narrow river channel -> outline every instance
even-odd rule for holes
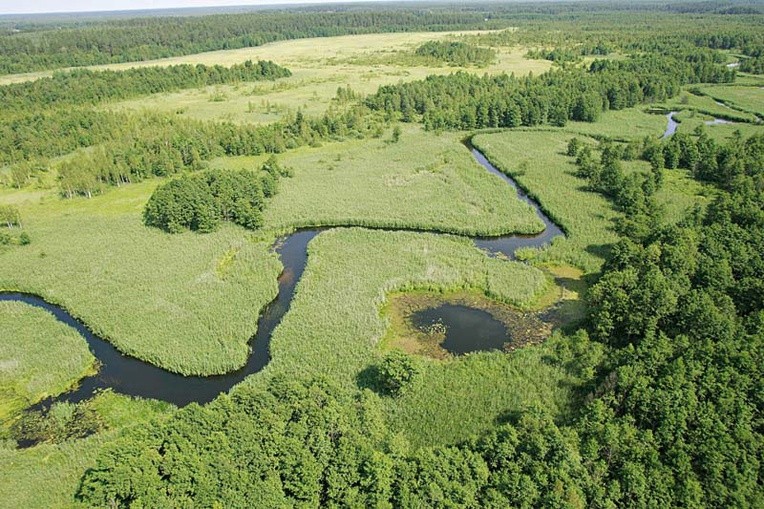
[[[81,322],[60,307],[49,303],[40,297],[24,293],[0,292],[0,301],[14,301],[23,302],[49,311],[60,321],[76,329],[85,339],[100,365],[97,374],[82,379],[74,390],[36,404],[33,408],[45,408],[57,401],[77,402],[90,398],[96,390],[109,388],[126,395],[163,400],[181,407],[192,402],[206,403],[252,374],[264,368],[269,360],[269,345],[273,331],[288,310],[298,283],[307,264],[307,245],[324,228],[299,230],[277,241],[274,247],[284,267],[278,281],[279,289],[277,297],[265,307],[258,321],[257,333],[250,339],[251,353],[246,364],[236,371],[214,376],[185,376],[167,371],[151,364],[119,352],[112,344],[94,334]],[[545,215],[538,204],[520,190],[512,179],[493,166],[477,149],[467,144],[477,162],[516,190],[520,199],[533,207],[545,225],[544,231],[534,236],[509,235],[492,238],[473,238],[476,246],[494,255],[500,254],[513,259],[515,250],[521,247],[543,247],[555,237],[563,234],[562,230]]]

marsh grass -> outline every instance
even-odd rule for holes
[[[586,183],[575,175],[575,168],[573,159],[565,155],[567,143],[574,135],[561,130],[551,131],[536,131],[508,131],[474,136],[472,142],[497,168],[511,176],[533,197],[538,201],[548,216],[565,230],[567,237],[554,239],[550,247],[540,250],[525,250],[521,254],[526,258],[531,257],[537,262],[556,262],[575,266],[589,273],[599,271],[608,248],[618,238],[613,230],[613,219],[618,215],[607,200],[599,194],[586,190]]]
[[[386,139],[357,141],[329,144],[317,149],[306,148],[286,154],[279,159],[281,164],[294,169],[294,177],[283,182],[279,192],[265,210],[265,225],[270,228],[321,226],[337,225],[429,230],[467,235],[490,236],[511,233],[537,233],[544,227],[530,206],[519,201],[511,187],[476,163],[470,153],[460,142],[460,135],[453,133],[438,135],[424,131],[416,125],[403,127],[399,142],[391,143]]]
[[[84,339],[75,330],[60,322],[49,312],[20,302],[0,302],[0,398],[0,421],[5,427],[24,408],[48,396],[58,395],[76,384],[80,378],[94,372],[96,360],[90,352]]]
[[[273,238],[255,238],[244,229],[228,225],[209,235],[186,233],[171,235],[142,225],[141,210],[156,182],[121,187],[94,199],[59,200],[53,197],[21,206],[34,244],[5,252],[0,265],[0,289],[32,292],[62,306],[85,323],[95,332],[114,343],[120,350],[170,370],[188,374],[213,374],[228,371],[243,364],[249,353],[248,339],[256,330],[259,312],[277,293],[276,277],[282,268],[275,255],[269,251]]]

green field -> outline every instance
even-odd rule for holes
[[[320,148],[301,148],[279,157],[280,164],[294,169],[294,177],[282,181],[280,191],[265,210],[265,227],[277,230],[294,227],[327,226],[339,225],[431,230],[468,235],[496,235],[510,233],[536,233],[544,227],[531,207],[519,201],[511,187],[478,165],[461,141],[462,133],[437,135],[423,131],[420,127],[405,125],[398,143],[391,143],[389,132],[382,139],[363,140],[327,144]],[[255,167],[262,158],[222,158],[211,162],[214,167]]]
[[[147,110],[176,113],[203,120],[213,119],[252,123],[269,123],[298,110],[308,115],[321,115],[330,107],[339,87],[350,87],[355,93],[364,95],[374,93],[379,86],[424,78],[433,74],[446,74],[460,70],[478,73],[513,72],[518,75],[538,74],[549,69],[551,62],[525,59],[523,48],[500,48],[495,61],[487,67],[475,68],[471,67],[463,68],[448,66],[428,59],[414,58],[413,53],[417,46],[429,40],[456,39],[469,32],[378,34],[293,40],[273,43],[261,47],[199,54],[148,62],[99,66],[94,68],[123,69],[138,66],[195,63],[230,65],[246,61],[262,59],[271,60],[290,69],[294,75],[273,83],[245,83],[234,85],[208,87],[167,94],[160,94],[114,104],[107,107],[122,110]],[[25,80],[23,75],[0,77],[0,82]],[[25,77],[29,79],[43,74],[36,73]]]
[[[309,260],[289,312],[274,332],[271,346],[272,360],[263,373],[269,375],[296,373],[327,376],[347,384],[355,384],[360,373],[380,357],[379,343],[386,331],[387,325],[380,312],[388,293],[404,290],[472,290],[521,308],[532,306],[549,288],[550,282],[543,272],[524,264],[486,257],[467,239],[438,235],[398,232],[381,232],[362,229],[336,229],[321,234],[309,244]],[[390,412],[400,427],[414,443],[453,443],[487,427],[503,408],[517,408],[537,398],[547,401],[551,408],[560,408],[567,392],[559,386],[562,374],[542,363],[543,351],[534,347],[509,354],[487,353],[448,362],[426,361],[423,382],[416,391],[403,399],[390,402]],[[518,381],[531,374],[544,381],[531,389]]]
[[[54,396],[66,391],[82,377],[94,371],[95,359],[89,351],[85,340],[72,328],[59,322],[49,312],[18,302],[0,302],[0,329],[2,333],[2,348],[0,352],[0,422],[5,423],[19,410],[48,396]]]
[[[62,306],[81,319],[92,329],[126,352],[171,370],[187,373],[220,373],[242,365],[248,354],[247,340],[255,332],[259,310],[276,295],[276,278],[281,268],[275,255],[269,254],[271,239],[257,240],[242,229],[228,226],[206,236],[189,233],[170,235],[141,224],[141,210],[156,182],[148,182],[120,188],[92,199],[63,200],[51,195],[24,203],[21,208],[33,244],[8,250],[0,267],[0,288],[34,293]],[[248,305],[231,305],[237,301]]]
[[[243,443],[294,498],[314,488],[301,486],[302,474],[320,464],[297,454],[306,444],[285,442],[271,446],[253,417],[283,419],[303,439],[326,423],[302,423],[298,408],[246,408],[253,421],[230,423],[231,443],[205,428],[204,413],[243,404],[236,397],[275,381],[324,380],[374,404],[382,430],[394,438],[385,463],[368,451],[336,449],[347,457],[369,457],[367,479],[337,469],[324,489],[360,491],[389,477],[402,485],[422,472],[422,500],[404,507],[505,507],[498,491],[513,492],[522,507],[647,507],[755,505],[750,497],[704,499],[716,484],[756,485],[752,466],[742,474],[707,451],[695,452],[705,435],[732,451],[738,442],[751,447],[735,457],[762,457],[751,441],[754,369],[758,288],[756,235],[742,227],[736,240],[721,231],[756,208],[761,171],[746,159],[728,183],[730,154],[717,151],[719,172],[667,168],[655,180],[627,180],[636,172],[650,173],[650,143],[660,141],[672,110],[683,134],[702,128],[718,145],[737,135],[762,134],[763,78],[744,74],[734,83],[712,46],[697,42],[723,28],[729,39],[753,41],[745,15],[644,13],[624,3],[619,11],[537,6],[517,18],[519,29],[502,32],[406,32],[288,40],[246,48],[87,68],[115,70],[186,63],[227,65],[268,59],[290,70],[292,76],[269,82],[245,82],[150,94],[123,101],[81,102],[73,90],[73,111],[94,107],[104,118],[140,119],[147,112],[168,129],[145,141],[105,136],[92,141],[86,128],[70,146],[79,150],[47,161],[28,147],[7,146],[47,168],[13,189],[14,160],[0,170],[0,205],[17,206],[29,244],[6,240],[0,247],[0,291],[27,291],[63,308],[121,351],[167,370],[188,375],[216,375],[245,365],[262,310],[277,296],[282,265],[273,247],[279,238],[302,228],[325,228],[309,242],[307,264],[286,312],[272,333],[267,366],[211,405],[179,409],[167,402],[129,397],[106,389],[84,403],[104,424],[93,436],[19,449],[10,438],[24,407],[66,391],[98,367],[83,338],[46,312],[25,304],[0,302],[0,507],[85,507],[75,496],[84,476],[110,448],[134,443],[129,429],[144,426],[149,433],[129,455],[146,460],[145,471],[117,473],[137,486],[155,470],[152,457],[186,464],[189,479],[165,478],[188,507],[211,467],[187,452],[208,439],[216,461]],[[213,233],[170,233],[144,225],[143,209],[156,189],[184,171],[258,169],[273,155],[284,170],[264,206],[261,227],[251,231],[228,222],[242,192],[225,187],[206,210],[224,219]],[[395,298],[428,295],[427,305],[457,296],[473,307],[515,314],[531,341],[507,327],[516,349],[438,356],[405,345],[418,339],[396,323]],[[467,147],[472,144],[531,197],[566,234],[545,247],[521,249],[513,260],[481,251],[470,238],[540,233],[544,223],[505,181],[476,163]],[[567,150],[573,136],[595,150],[600,141],[645,142],[636,159],[619,162],[608,188],[599,173],[585,181]],[[456,67],[414,54],[427,41],[464,41],[491,47],[497,58],[487,66]],[[110,150],[91,161],[101,194],[63,198],[60,163],[101,147]],[[398,394],[387,393],[376,374],[380,364],[396,348],[417,369],[415,380]],[[746,206],[727,214],[688,226],[681,219],[739,185]],[[618,219],[642,221],[653,237],[628,239],[611,258]],[[454,494],[501,468],[506,470],[474,500],[462,503]],[[484,463],[475,438],[498,429],[505,447]],[[386,87],[388,102],[363,101],[380,88],[435,76],[433,88]],[[160,444],[152,430],[188,417],[200,419]],[[688,31],[651,40],[664,15]],[[570,60],[528,59],[527,51],[568,49]],[[718,66],[713,85],[693,78],[696,62]],[[665,314],[633,325],[628,318],[648,313],[632,304],[640,299]],[[55,109],[38,96],[39,112],[4,111],[0,123]],[[371,129],[350,125],[338,112],[369,113]],[[0,86],[51,76],[46,72],[0,76]],[[246,132],[238,124],[269,125],[299,114],[311,123],[283,123]],[[130,171],[134,184],[104,175],[110,164]],[[521,423],[545,421],[549,428],[522,431],[534,439],[519,443]],[[209,130],[194,130],[166,120],[179,117],[202,121]],[[626,109],[601,111],[599,105],[634,104],[633,98],[661,97]],[[139,158],[134,149],[162,153],[171,146],[174,159]],[[662,238],[670,225],[687,237],[681,246]],[[274,491],[246,503],[267,506],[283,494]],[[656,62],[635,58],[634,71],[618,65],[653,50]],[[227,485],[232,492],[252,481],[242,472]],[[742,422],[738,435],[716,433],[735,419]],[[480,81],[477,76],[501,74],[535,78]],[[169,207],[204,201],[189,191]],[[682,76],[666,75],[667,62],[682,66]],[[629,17],[638,18],[639,33],[625,33]],[[637,214],[617,198],[625,195],[642,208]],[[525,127],[461,130],[467,126],[520,125]],[[601,69],[583,70],[599,57],[610,61]],[[344,416],[344,410],[327,402],[326,412]],[[382,497],[377,507],[397,507]],[[666,87],[679,94],[664,101]],[[734,123],[707,125],[717,117]],[[715,250],[727,256],[713,265]],[[736,48],[721,55],[734,61]],[[10,218],[7,231],[20,231]]]
[[[539,262],[566,263],[580,268],[587,272],[596,272],[602,264],[608,246],[616,241],[616,236],[612,229],[612,222],[616,215],[611,205],[601,195],[585,190],[585,181],[575,176],[574,160],[565,155],[567,143],[574,135],[561,131],[518,131],[489,134],[479,134],[472,138],[474,145],[482,151],[495,166],[513,177],[528,193],[539,201],[546,213],[562,227],[568,235],[564,238],[557,238],[549,248],[536,254],[534,260]]]

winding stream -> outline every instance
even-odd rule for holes
[[[76,329],[85,339],[101,366],[96,374],[82,379],[77,387],[71,391],[38,403],[32,408],[46,408],[56,401],[78,402],[90,398],[96,390],[109,388],[126,395],[163,400],[181,406],[194,402],[206,403],[252,374],[262,370],[269,362],[269,346],[272,333],[288,310],[297,284],[306,266],[308,242],[326,228],[300,230],[277,241],[274,247],[284,267],[278,279],[279,292],[276,298],[264,308],[258,322],[257,332],[250,340],[251,353],[245,365],[236,371],[214,376],[185,376],[170,372],[146,362],[119,352],[112,344],[96,335],[65,310],[34,295],[10,292],[0,292],[0,301],[16,301],[26,303],[49,311],[60,321]],[[533,207],[545,226],[544,231],[534,236],[509,235],[492,238],[474,238],[475,245],[493,255],[501,254],[511,259],[516,249],[523,247],[542,247],[564,233],[543,213],[539,205],[518,188],[514,181],[496,168],[476,149],[466,143],[476,161],[491,173],[497,175],[517,192],[520,199]]]

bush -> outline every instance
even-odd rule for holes
[[[391,396],[396,397],[406,392],[406,391],[420,374],[420,369],[412,358],[403,352],[397,351],[392,351],[385,356],[378,368],[378,383],[381,391]]]

